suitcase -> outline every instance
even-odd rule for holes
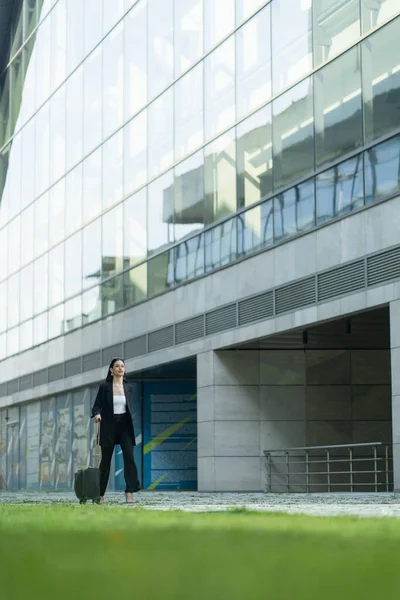
[[[96,433],[94,447],[94,461],[97,467],[90,467],[85,469],[81,469],[75,473],[74,484],[74,490],[76,495],[79,500],[80,504],[86,504],[87,500],[91,500],[95,503],[100,504],[100,472],[98,468],[100,453],[99,439],[100,429],[100,423],[96,423]]]

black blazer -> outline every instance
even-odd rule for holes
[[[100,446],[114,446],[115,440],[113,401],[113,380],[100,384],[98,392],[92,410],[92,417],[101,414],[100,431]],[[129,417],[128,424],[133,440],[133,445],[136,444],[135,439],[134,428],[132,418],[133,413],[132,404],[132,390],[125,380],[123,382],[127,408],[127,412]]]

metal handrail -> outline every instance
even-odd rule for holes
[[[287,493],[297,488],[305,489],[307,493],[316,488],[326,487],[329,493],[336,487],[348,487],[351,492],[360,487],[368,488],[372,486],[376,493],[383,488],[388,493],[392,487],[393,473],[392,457],[390,453],[393,444],[382,442],[371,442],[369,443],[359,443],[335,445],[298,447],[264,450],[264,454],[266,458],[267,492],[273,492],[273,478],[279,477],[281,481],[276,486],[286,488]],[[354,455],[353,450],[358,448],[368,448],[372,450],[371,455]],[[357,464],[370,462],[372,467],[365,469],[357,469]],[[331,450],[345,450],[349,453],[345,459],[342,452],[338,455],[332,454]],[[336,476],[348,476],[348,480],[335,481]],[[304,471],[299,469],[293,470],[293,465],[304,465]],[[279,465],[283,466],[277,473],[273,473],[273,467]],[[336,463],[341,463],[340,471],[332,468]],[[325,477],[325,482],[315,481],[315,477]],[[318,470],[314,471],[309,467],[314,464],[319,465]],[[369,480],[358,480],[363,476],[371,476]],[[377,453],[379,449],[384,449],[383,455]],[[346,470],[344,463],[348,463],[350,469]],[[300,483],[296,482],[299,478],[303,478]],[[326,471],[322,466],[326,464]],[[295,452],[295,457],[290,455]],[[296,481],[292,479],[296,477]]]

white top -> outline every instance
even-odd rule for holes
[[[122,414],[126,413],[126,399],[124,395],[114,395],[113,398],[114,414]]]

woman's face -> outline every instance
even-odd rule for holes
[[[114,364],[111,369],[110,369],[113,376],[115,376],[119,377],[124,376],[125,372],[125,366],[123,361],[121,360],[117,360]]]

